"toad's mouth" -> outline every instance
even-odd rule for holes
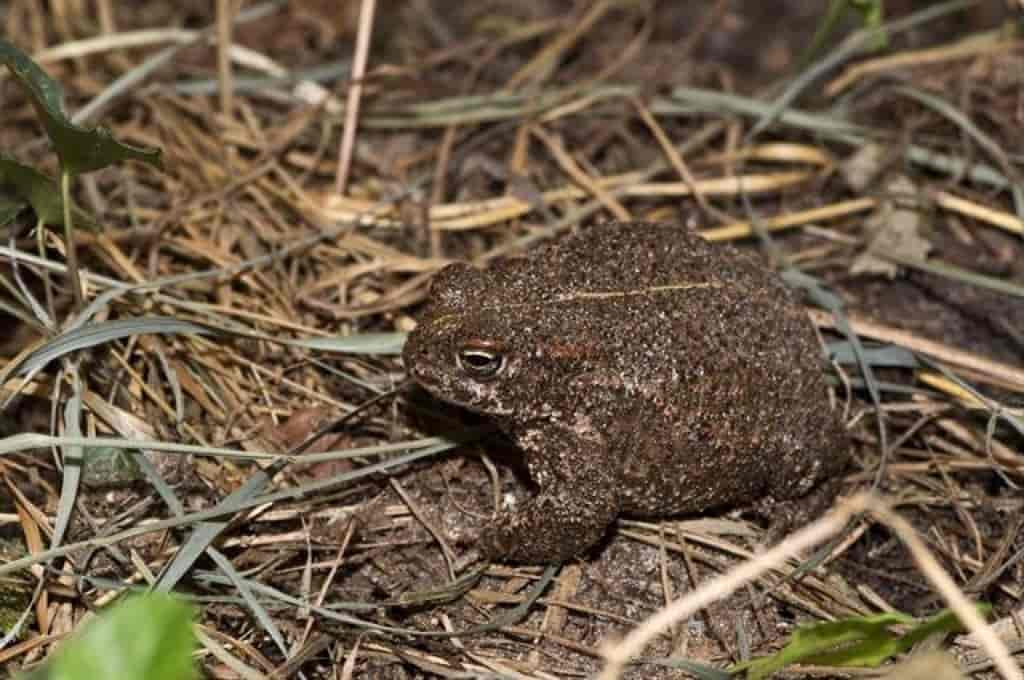
[[[412,368],[409,372],[417,385],[431,396],[439,401],[449,404],[473,413],[490,417],[506,417],[514,414],[515,410],[507,405],[495,400],[492,396],[475,393],[472,385],[458,383],[452,384],[443,373],[439,374],[428,370]]]

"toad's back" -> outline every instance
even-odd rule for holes
[[[521,268],[505,288],[517,301],[524,318],[510,323],[531,323],[536,337],[552,338],[576,364],[561,399],[606,427],[610,461],[622,462],[622,508],[630,513],[659,514],[701,510],[770,493],[780,498],[804,495],[814,483],[844,463],[844,434],[836,416],[827,406],[820,347],[804,311],[775,273],[733,248],[710,244],[691,231],[651,224],[608,225],[563,242]],[[534,305],[548,306],[557,313],[537,314]]]

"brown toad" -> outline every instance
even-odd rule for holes
[[[620,512],[650,516],[699,511],[726,505],[748,505],[759,498],[787,499],[801,496],[845,464],[847,452],[843,427],[827,405],[820,348],[808,319],[780,279],[752,258],[730,247],[716,246],[680,227],[643,223],[617,223],[593,227],[526,258],[505,259],[482,271],[459,263],[441,270],[432,283],[430,303],[405,345],[403,360],[412,377],[434,396],[492,417],[525,453],[526,464],[540,492],[519,509],[502,513],[480,538],[487,557],[530,563],[562,561],[595,544]]]

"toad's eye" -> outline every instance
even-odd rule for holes
[[[465,374],[477,380],[487,380],[495,377],[503,371],[506,365],[506,359],[503,353],[495,349],[475,347],[463,347],[456,354],[457,365]]]

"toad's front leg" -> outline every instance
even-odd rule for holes
[[[481,535],[482,549],[486,557],[504,561],[535,564],[564,562],[598,542],[619,512],[618,466],[611,461],[602,440],[579,437],[579,433],[563,427],[550,426],[513,432],[513,436],[523,449],[531,475],[540,492],[515,511],[503,511]]]

